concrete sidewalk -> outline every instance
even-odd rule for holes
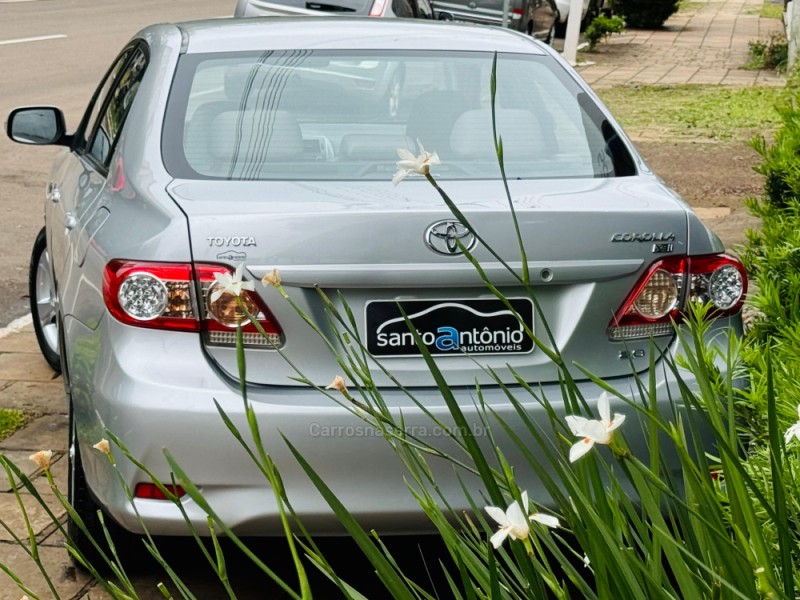
[[[60,490],[66,494],[67,486],[67,410],[62,379],[54,374],[41,356],[31,324],[18,331],[7,330],[0,334],[0,407],[20,409],[30,418],[25,427],[0,443],[0,451],[4,454],[35,482],[36,488],[62,523],[66,521],[66,512],[56,500],[46,479],[28,457],[38,450],[49,449],[54,452],[52,472]],[[72,566],[57,528],[45,511],[29,493],[22,491],[20,496],[25,506],[39,549],[41,559],[58,591],[65,599],[81,598],[94,584]],[[0,559],[42,598],[51,597],[50,592],[36,565],[5,529],[0,529]],[[22,511],[6,477],[0,477],[0,519],[13,531],[27,541],[26,529]],[[4,573],[0,573],[0,600],[19,600],[23,594]]]
[[[628,84],[718,84],[738,86],[784,85],[783,78],[767,71],[749,71],[742,68],[748,59],[748,41],[766,38],[781,27],[780,21],[758,17],[762,0],[701,0],[688,3],[692,10],[672,17],[661,31],[630,30],[619,36],[614,36],[594,53],[582,53],[578,59],[593,62],[579,67],[580,74],[592,85],[597,88]],[[61,377],[55,377],[39,353],[32,327],[28,325],[19,331],[0,332],[0,407],[21,409],[31,418],[24,428],[0,443],[0,450],[37,482],[36,486],[63,523],[67,514],[57,503],[46,481],[27,458],[35,451],[48,448],[55,452],[54,474],[60,490],[66,494],[67,413]],[[62,598],[73,600],[81,598],[105,598],[84,575],[72,567],[55,526],[28,493],[21,496],[29,512],[28,516],[40,549],[42,560]],[[43,598],[51,596],[35,564],[4,529],[0,529],[0,563],[6,564]],[[25,524],[15,496],[5,479],[0,479],[0,519],[19,535],[24,535]],[[23,595],[5,574],[0,572],[0,600],[17,600]],[[698,211],[704,219],[716,216]],[[144,594],[145,599],[161,596]]]
[[[578,57],[578,70],[584,79],[595,88],[611,87],[616,85],[653,84],[673,85],[684,84],[717,84],[737,86],[785,85],[785,79],[771,71],[743,69],[749,58],[749,42],[768,39],[771,33],[783,31],[781,20],[758,17],[764,0],[695,0],[686,4],[688,8],[672,16],[659,31],[629,29],[618,35],[611,36],[607,43],[600,43],[595,52],[581,52]]]

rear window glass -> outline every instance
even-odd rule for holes
[[[493,147],[490,79],[494,55],[480,52],[338,53],[306,51],[185,55],[181,59],[168,106],[162,146],[168,170],[177,178],[249,180],[389,180],[396,167],[398,147],[418,153],[418,144],[439,155],[442,163],[433,170],[439,179],[492,179],[501,177]],[[598,107],[551,57],[499,54],[497,61],[496,125],[503,142],[506,175],[510,179],[610,177],[632,175],[635,171],[631,157]]]

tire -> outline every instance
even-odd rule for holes
[[[99,506],[92,496],[85,478],[78,441],[73,411],[70,402],[68,470],[68,501],[83,522],[86,531],[82,530],[76,522],[68,518],[66,527],[68,536],[74,546],[100,575],[112,573],[111,569],[93,543],[92,539],[98,543],[109,558],[113,560],[98,513]],[[127,571],[133,573],[142,571],[148,567],[147,559],[149,555],[143,545],[140,537],[124,529],[110,518],[104,515],[103,519],[106,529],[110,535],[123,568]],[[84,565],[70,555],[71,559],[76,567],[85,571]]]
[[[32,251],[29,272],[29,297],[30,307],[36,338],[42,354],[49,366],[57,373],[61,372],[59,333],[57,317],[57,297],[50,256],[47,248],[45,228],[42,228],[36,238]]]
[[[393,0],[392,5],[392,10],[395,16],[399,18],[414,18],[415,16],[414,11],[409,1],[410,0]]]
[[[566,21],[562,22],[560,20],[560,16],[557,17],[555,28],[555,37],[560,38],[565,38],[566,34],[567,25]]]
[[[554,41],[556,37],[556,31],[557,23],[558,22],[554,21],[544,41],[545,44],[552,46]]]
[[[591,2],[588,10],[581,23],[580,31],[583,32],[592,22],[596,17],[600,15],[600,9],[596,3]]]

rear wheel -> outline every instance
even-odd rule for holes
[[[70,414],[69,435],[68,500],[83,523],[85,530],[69,517],[67,521],[67,534],[73,545],[85,558],[90,565],[100,573],[109,573],[111,569],[93,543],[92,539],[99,544],[108,558],[113,560],[98,512],[100,508],[92,496],[85,478],[78,441],[74,416],[71,410]],[[143,568],[146,553],[138,536],[125,530],[108,517],[104,517],[105,526],[113,542],[123,568],[127,571],[136,572]],[[81,569],[85,569],[84,565],[73,558],[73,563]]]
[[[556,33],[557,21],[554,21],[544,41],[547,44],[552,46],[553,43],[556,37]]]
[[[29,291],[30,307],[36,338],[42,354],[49,365],[56,373],[61,372],[59,348],[59,334],[57,318],[56,293],[50,256],[46,243],[46,233],[43,227],[36,238],[32,252],[29,270]]]
[[[413,8],[408,0],[393,0],[392,5],[392,10],[395,16],[402,18],[414,18],[415,14]]]

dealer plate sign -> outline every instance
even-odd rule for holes
[[[368,351],[374,356],[414,356],[420,354],[416,341],[403,315],[403,311],[431,355],[454,355],[519,354],[532,352],[533,343],[521,324],[520,319],[533,331],[533,305],[529,298],[509,298],[512,310],[497,298],[462,300],[445,299],[441,300],[371,301],[366,305],[366,326]]]

